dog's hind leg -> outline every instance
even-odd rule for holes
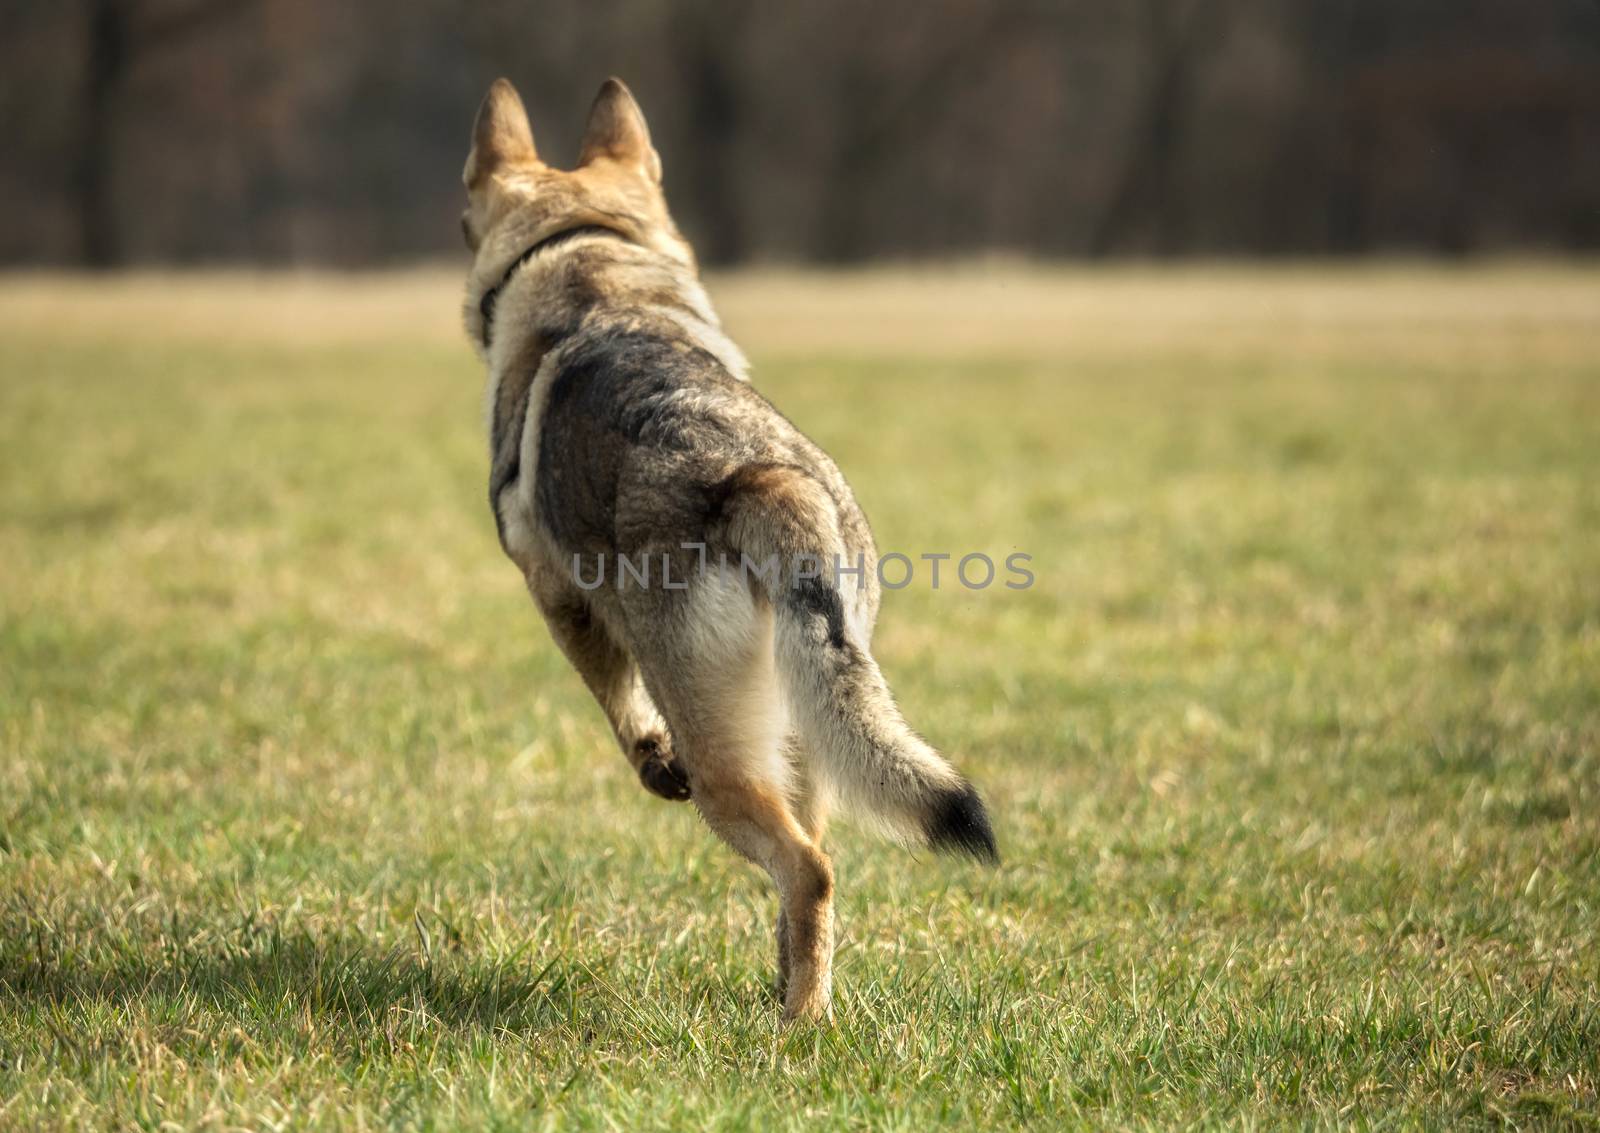
[[[789,795],[791,811],[800,827],[816,848],[820,851],[832,803],[831,792],[812,765],[812,758],[799,734],[791,730],[784,740],[784,752],[791,776]],[[789,924],[786,911],[780,908],[775,931],[779,965],[776,987],[781,999],[787,988],[790,972]]]
[[[787,957],[788,978],[784,998],[785,1020],[818,1019],[831,1015],[832,905],[833,876],[831,862],[797,816],[790,798],[790,775],[782,747],[786,729],[774,668],[771,613],[764,603],[758,606],[745,589],[718,592],[712,586],[670,614],[655,619],[654,649],[638,648],[646,679],[670,726],[677,754],[687,772],[694,802],[710,828],[730,846],[769,873],[778,889],[786,931],[780,943],[780,957]]]
[[[833,875],[829,857],[804,834],[782,795],[766,784],[697,775],[693,776],[695,802],[710,827],[736,850],[764,868],[773,879],[780,893],[780,971],[786,1020],[817,1019],[831,1016],[832,905]]]

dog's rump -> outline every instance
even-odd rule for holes
[[[899,838],[992,861],[998,856],[989,821],[976,790],[905,722],[850,610],[835,567],[848,559],[836,502],[820,479],[794,464],[752,464],[734,473],[724,510],[727,541],[738,551],[741,564],[780,564],[778,573],[759,576],[774,611],[777,671],[794,723],[821,772],[851,809]]]

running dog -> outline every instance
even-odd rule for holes
[[[833,869],[821,841],[836,801],[902,840],[998,861],[995,840],[980,795],[903,718],[868,648],[880,601],[874,542],[867,522],[836,464],[751,387],[746,360],[722,329],[698,277],[696,258],[668,214],[659,159],[636,101],[616,78],[604,83],[590,111],[577,168],[563,172],[540,161],[523,103],[509,81],[494,82],[478,112],[465,171],[464,237],[473,254],[465,305],[467,331],[488,369],[489,499],[503,549],[520,570],[555,640],[604,710],[622,751],[648,790],[666,799],[691,800],[713,832],[771,876],[781,897],[777,939],[785,1021],[831,1018]]]

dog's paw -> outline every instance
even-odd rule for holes
[[[639,760],[639,776],[642,783],[649,791],[667,800],[676,801],[687,800],[691,794],[688,780],[681,766],[665,748],[657,736],[650,736],[635,742],[635,753]]]

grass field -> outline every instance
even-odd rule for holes
[[[0,1128],[895,1128],[1230,1123],[1600,1127],[1600,273],[1592,265],[1454,268],[1006,272],[726,277],[713,286],[765,389],[850,475],[886,549],[1033,555],[1032,590],[911,587],[886,597],[877,651],[910,719],[986,789],[1006,860],[996,873],[890,848],[838,826],[837,1024],[780,1034],[771,993],[773,901],[761,878],[711,839],[691,811],[644,794],[501,557],[486,506],[479,371],[457,329],[455,276],[15,279],[0,283]]]

